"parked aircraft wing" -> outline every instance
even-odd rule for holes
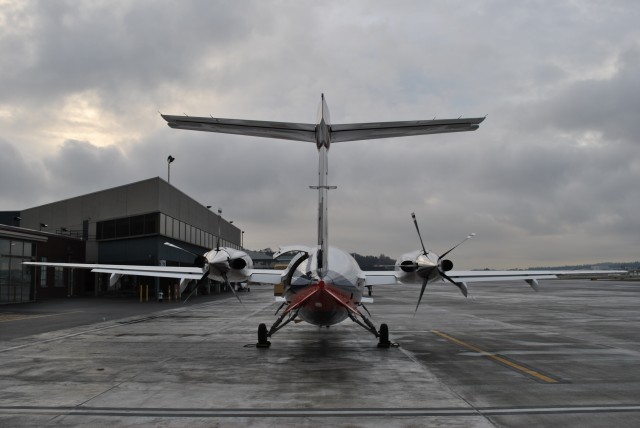
[[[285,272],[284,270],[264,269],[252,269],[250,277],[249,282],[265,284],[276,284],[280,283]]]
[[[534,279],[558,279],[557,275],[553,272],[549,271],[450,271],[446,273],[450,278],[457,282],[469,282],[508,281]]]
[[[555,270],[535,271],[448,271],[446,275],[455,282],[465,283],[478,282],[507,281],[525,281],[532,285],[532,280],[552,280],[564,276],[569,276],[573,275],[586,277],[595,275],[600,276],[614,274],[622,274],[628,272],[623,270]],[[400,271],[365,271],[364,273],[366,280],[365,286],[394,285],[400,283],[414,283],[419,284],[424,280],[418,276],[411,277],[411,279],[403,278],[404,274]]]
[[[428,134],[473,131],[479,128],[479,124],[486,118],[483,117],[479,118],[470,118],[429,120],[363,123],[343,124],[331,125],[331,142],[337,142],[387,138]]]
[[[599,276],[613,274],[620,274],[628,272],[624,270],[562,270],[528,271],[524,270],[522,271],[450,271],[446,274],[455,281],[468,282],[495,281],[525,280],[530,279],[556,279],[563,276],[574,275],[587,277],[596,275]]]
[[[119,275],[131,275],[191,279],[199,280],[203,274],[202,269],[197,267],[182,267],[160,266],[124,265],[94,264],[72,263],[38,262],[23,262],[24,265],[86,269],[91,269],[92,272],[99,273],[109,273]]]
[[[394,285],[398,283],[398,279],[393,271],[364,271],[365,279],[365,286],[370,287],[370,286],[387,285]]]
[[[310,142],[315,142],[315,124],[264,121],[250,120],[181,116],[161,115],[167,122],[170,127],[177,129],[181,129],[243,135]]]

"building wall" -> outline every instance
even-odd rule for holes
[[[21,226],[39,231],[41,224],[48,224],[46,231],[80,237],[87,240],[86,258],[89,263],[107,263],[112,257],[106,252],[104,259],[101,253],[102,248],[112,248],[96,241],[98,222],[158,212],[212,235],[217,235],[219,230],[226,245],[239,247],[241,239],[241,230],[221,218],[214,212],[157,176],[156,178],[146,180],[24,210],[20,212]],[[198,240],[199,246],[207,249],[215,245],[216,239]],[[164,224],[158,233],[181,241],[180,236],[175,236],[165,233]],[[135,246],[135,242],[123,245],[124,249]],[[151,257],[159,259],[158,250]],[[130,260],[140,260],[141,256],[137,255]]]
[[[197,254],[202,254],[216,245],[218,232],[222,246],[241,247],[241,230],[217,215],[217,208],[210,209],[158,177],[19,211],[22,227],[34,230],[36,234],[47,235],[52,242],[58,237],[76,241],[82,248],[83,263],[156,265],[161,264],[191,266],[194,260],[190,254],[163,245],[168,241]],[[104,276],[92,274],[85,270],[48,268],[36,270],[33,280],[36,296],[49,297],[76,294],[99,294],[106,290]],[[37,253],[39,262],[43,256],[52,262],[73,262],[78,251],[50,245],[50,253]],[[140,234],[139,221],[141,217],[145,219],[154,219],[153,228],[145,228]],[[106,233],[113,225],[122,226],[123,233]],[[140,278],[133,278],[123,281],[133,287],[137,286]],[[17,212],[5,212],[5,217],[12,219]],[[150,284],[156,287],[164,285],[160,280]]]
[[[72,295],[83,295],[93,290],[85,288],[87,272],[82,270],[57,269],[49,267],[40,267],[26,266],[21,263],[28,261],[71,262],[81,263],[85,261],[85,244],[81,239],[61,236],[53,234],[5,225],[0,225],[0,304],[27,302],[44,298],[61,297]]]

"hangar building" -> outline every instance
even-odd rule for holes
[[[165,245],[168,241],[199,255],[218,245],[240,249],[242,242],[242,231],[206,206],[195,200],[159,177],[145,180],[23,210],[0,213],[0,223],[8,224],[0,232],[0,246],[2,262],[0,266],[0,303],[11,299],[9,291],[17,287],[16,280],[20,283],[20,301],[27,301],[39,296],[51,294],[50,290],[40,290],[47,281],[41,277],[46,274],[66,284],[57,295],[66,296],[71,292],[81,295],[98,295],[107,290],[108,275],[96,275],[77,269],[67,273],[52,269],[35,269],[30,273],[19,275],[14,262],[30,260],[57,262],[77,262],[115,264],[193,266],[193,256]],[[122,287],[132,289],[138,286],[138,278],[125,277]],[[151,285],[163,287],[163,280],[145,279]],[[20,255],[11,253],[17,244],[23,249]],[[82,251],[74,248],[78,241],[83,243]],[[26,292],[27,282],[32,289]]]

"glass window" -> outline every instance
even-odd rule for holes
[[[130,235],[130,219],[128,218],[123,218],[125,219],[120,219],[116,220],[116,237],[125,237]]]
[[[48,268],[45,266],[40,266],[40,287],[45,288],[47,287],[47,272]],[[42,256],[41,261],[46,263],[47,259],[47,258]]]
[[[10,253],[10,241],[7,239],[0,239],[0,254],[5,255],[9,255]]]
[[[25,257],[29,257],[33,256],[33,244],[30,242],[24,242],[24,250],[23,254]]]
[[[173,230],[172,237],[176,239],[179,239],[179,231],[180,225],[178,220],[177,219],[173,219]]]
[[[152,214],[148,214],[144,216],[144,233],[147,234],[154,234],[158,233],[158,213],[154,213]]]
[[[167,235],[166,230],[166,215],[161,213],[160,213],[159,232],[160,234]]]
[[[145,220],[144,216],[136,216],[131,218],[131,228],[130,233],[132,236],[141,235],[145,233]]]
[[[111,221],[107,221],[103,222],[102,227],[102,239],[111,239],[116,237],[116,224],[115,220],[109,220]]]
[[[22,256],[23,254],[23,241],[11,241],[11,255],[14,256]]]
[[[173,237],[174,235],[174,219],[170,217],[167,217],[166,220],[166,235],[169,237]]]
[[[57,287],[64,287],[64,269],[61,267],[55,267],[54,270],[54,286]]]

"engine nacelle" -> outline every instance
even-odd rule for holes
[[[447,259],[444,259],[439,262],[439,266],[441,271],[445,272],[449,271],[453,269],[453,263],[452,261]]]
[[[426,254],[422,251],[418,250],[416,251],[403,254],[395,263],[395,269],[397,273],[398,280],[403,283],[421,283],[424,278],[435,279],[438,275],[438,268],[439,264],[437,255],[430,252]]]
[[[212,250],[204,255],[209,266],[208,278],[216,281],[225,282],[225,277],[230,282],[242,282],[249,279],[253,265],[252,259],[243,251],[227,247],[220,247],[222,248]]]

